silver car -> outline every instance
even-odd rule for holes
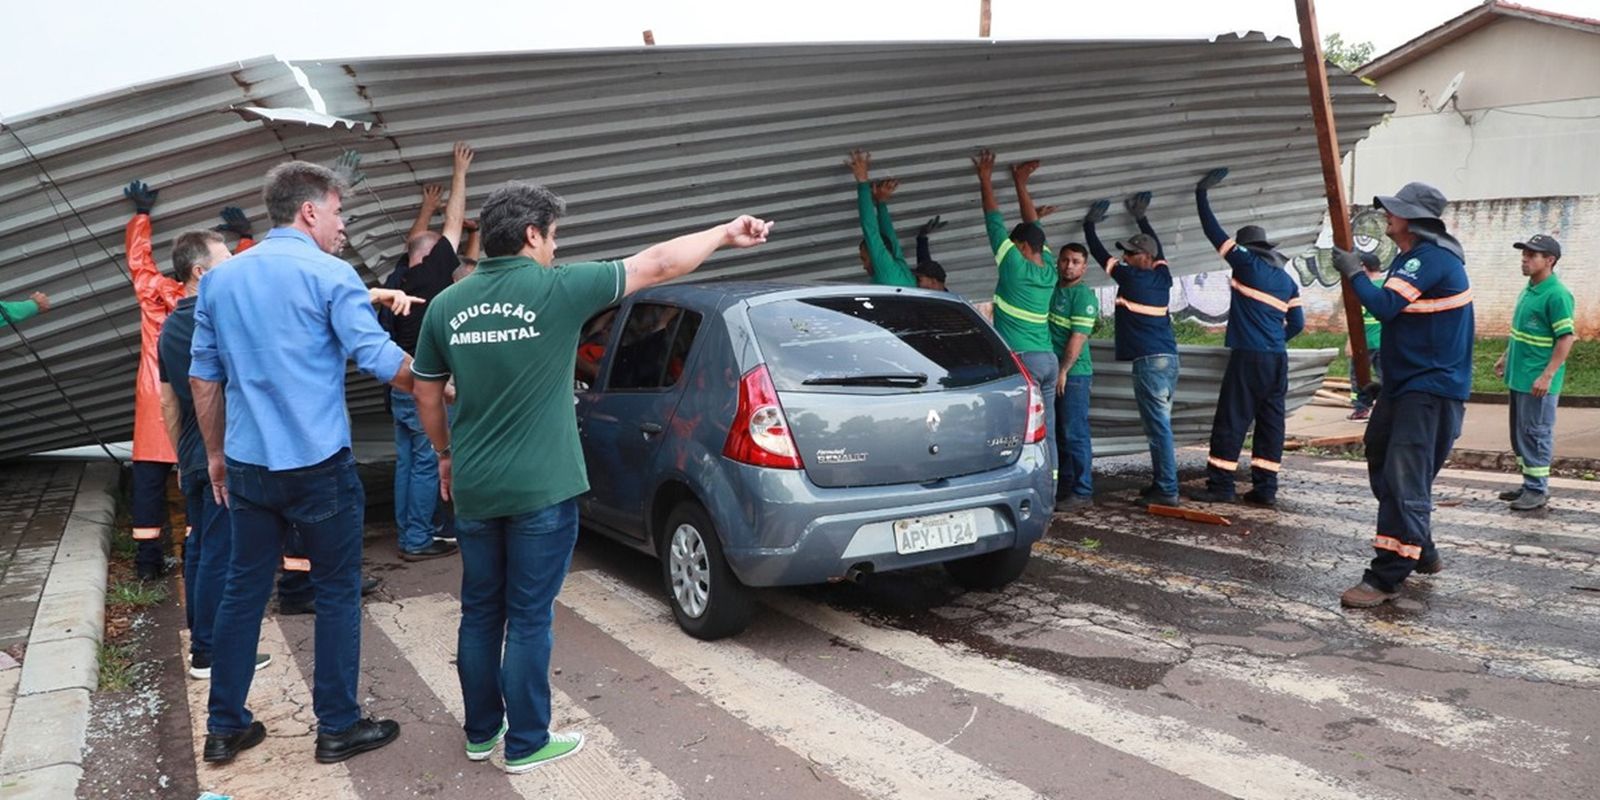
[[[659,557],[670,605],[685,632],[706,640],[732,635],[746,627],[754,606],[749,588],[856,579],[874,572],[941,563],[956,581],[971,588],[998,588],[1019,576],[1051,516],[1052,492],[1044,447],[1043,396],[989,324],[967,303],[945,293],[890,287],[709,283],[653,287],[590,320],[579,348],[575,402],[591,487],[578,501],[584,526]]]

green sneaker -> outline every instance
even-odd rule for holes
[[[551,733],[546,745],[530,755],[515,759],[506,759],[505,772],[512,774],[521,774],[532,770],[540,766],[562,759],[579,751],[584,743],[583,733],[574,732],[572,733]]]
[[[484,761],[490,758],[494,749],[502,740],[507,731],[507,726],[504,721],[498,732],[488,741],[480,743],[475,743],[468,741],[465,747],[465,752],[468,759],[472,761]]]

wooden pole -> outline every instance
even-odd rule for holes
[[[643,31],[643,41],[646,46],[654,46],[655,44],[653,33],[653,30],[648,29]]]
[[[1353,234],[1348,203],[1342,179],[1340,153],[1325,64],[1316,18],[1313,0],[1295,0],[1302,42],[1302,50],[1323,175],[1334,244],[1344,250],[1353,250]],[[1342,280],[1341,284],[1346,321],[1349,334],[1354,386],[1365,387],[1371,380],[1360,302],[1348,280]]]
[[[991,9],[991,0],[980,0],[980,14],[979,35],[982,39],[990,37]]]

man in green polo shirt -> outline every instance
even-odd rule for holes
[[[631,292],[687,274],[721,247],[752,247],[765,241],[772,223],[744,215],[724,225],[655,245],[625,260],[553,266],[556,230],[566,202],[542,186],[512,181],[488,196],[479,222],[486,257],[471,276],[445,289],[429,304],[418,339],[414,363],[421,366],[414,392],[422,424],[438,456],[441,494],[456,503],[458,543],[463,564],[457,667],[464,697],[467,758],[486,761],[503,738],[506,771],[519,774],[575,753],[583,743],[582,733],[548,731],[551,719],[549,674],[553,604],[569,565],[578,525],[575,497],[589,489],[573,409],[572,383],[580,334],[586,320]],[[457,393],[455,420],[446,425],[445,381],[453,377]]]
[[[979,182],[987,236],[998,268],[997,282],[993,298],[992,324],[1010,349],[1017,353],[1041,392],[1046,394],[1056,382],[1059,364],[1050,336],[1048,319],[1057,279],[1053,255],[1045,244],[1044,232],[1034,219],[1025,219],[1008,232],[992,186],[992,173],[995,162],[995,154],[984,148],[972,160]],[[1037,160],[1014,165],[1012,173],[1020,205],[1032,212],[1031,198],[1027,194],[1027,179],[1038,166]],[[1057,465],[1055,405],[1045,394],[1044,401],[1047,450],[1053,475]]]
[[[1520,293],[1513,315],[1508,349],[1495,364],[1496,375],[1504,378],[1510,394],[1509,412],[1511,441],[1524,478],[1522,488],[1501,493],[1500,499],[1510,501],[1511,510],[1528,511],[1547,505],[1548,481],[1553,451],[1554,426],[1559,394],[1564,384],[1565,364],[1574,341],[1573,296],[1553,272],[1562,252],[1557,239],[1541,233],[1513,246],[1521,252],[1521,269],[1529,284]]]
[[[1093,369],[1087,342],[1099,317],[1099,302],[1095,291],[1083,283],[1089,253],[1084,245],[1074,242],[1063,247],[1057,265],[1060,280],[1053,297],[1049,326],[1054,350],[1060,362],[1054,397],[1057,445],[1060,463],[1056,510],[1063,511],[1092,503],[1092,444],[1088,415]]]
[[[918,287],[918,281],[906,261],[888,209],[888,201],[898,187],[899,181],[891,178],[874,182],[870,180],[870,152],[858,149],[852,151],[847,161],[856,182],[858,220],[863,236],[859,246],[863,267],[874,284],[907,287]]]

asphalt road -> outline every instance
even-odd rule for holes
[[[387,583],[365,606],[362,689],[370,713],[402,721],[398,743],[333,767],[312,762],[311,617],[267,618],[261,647],[277,660],[257,676],[251,704],[273,735],[223,769],[197,764],[204,719],[205,683],[168,679],[160,746],[165,798],[193,787],[239,798],[834,798],[1234,797],[1270,798],[1594,798],[1600,787],[1600,484],[1558,480],[1548,511],[1514,517],[1493,497],[1512,476],[1446,471],[1437,484],[1435,527],[1446,568],[1439,576],[1412,578],[1400,603],[1374,611],[1341,611],[1336,598],[1369,559],[1374,508],[1361,463],[1287,457],[1279,511],[1219,506],[1234,522],[1226,528],[1151,517],[1130,503],[1144,475],[1127,461],[1128,478],[1101,478],[1101,503],[1076,517],[1059,516],[1021,581],[999,593],[962,593],[937,569],[877,576],[868,583],[761,592],[762,609],[747,634],[711,645],[681,635],[662,601],[656,562],[593,536],[582,540],[557,607],[555,725],[586,731],[590,741],[579,755],[517,778],[462,757],[461,699],[453,667],[459,562],[453,558],[405,566],[388,542],[370,541],[367,559]],[[166,614],[159,624],[182,627],[182,614]],[[182,636],[153,638],[181,648]]]

